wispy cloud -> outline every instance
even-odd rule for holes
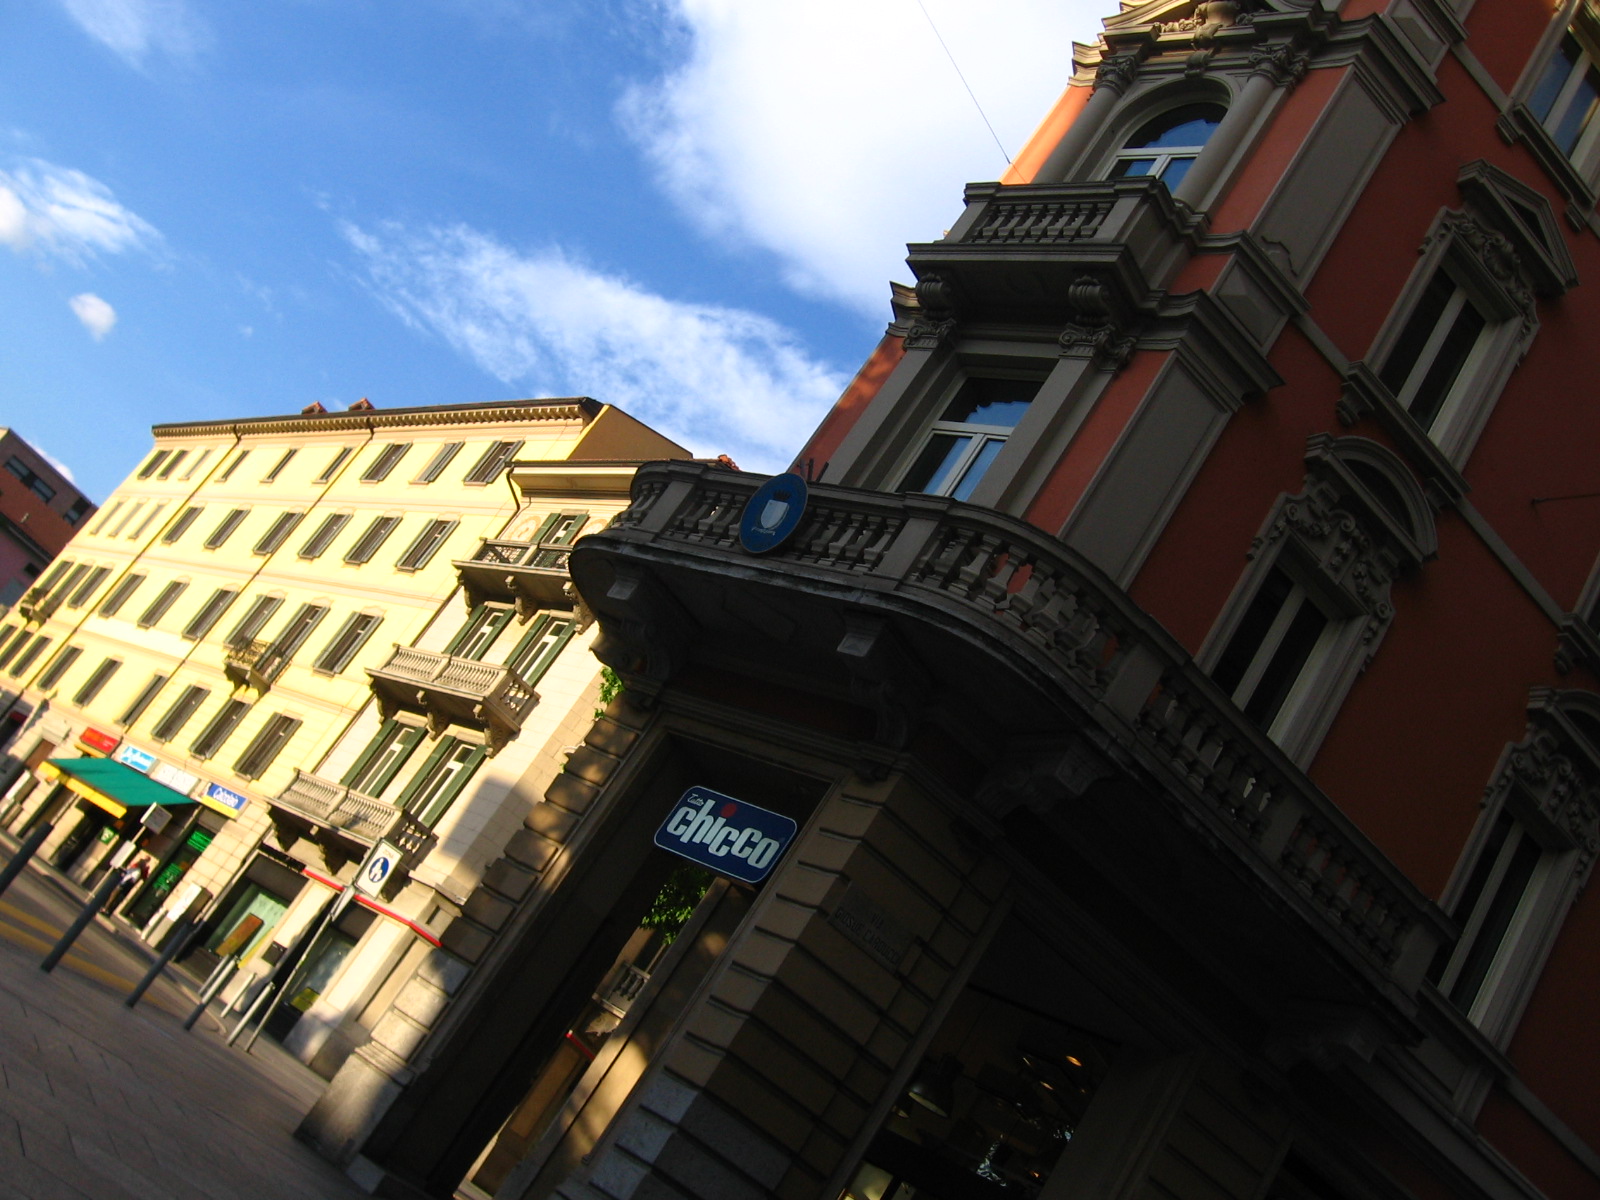
[[[40,447],[37,443],[30,440],[29,445],[47,462],[59,472],[67,481],[76,485],[77,481],[72,469],[60,459]]]
[[[71,310],[95,341],[102,341],[110,332],[119,318],[113,306],[97,295],[90,293],[80,293],[68,301]]]
[[[10,169],[0,168],[0,242],[17,251],[30,251],[80,264],[98,254],[156,248],[162,239],[152,226],[118,202],[108,186],[77,170],[36,159],[22,159]]]
[[[846,381],[840,373],[810,357],[790,332],[766,317],[737,309],[669,300],[619,276],[598,272],[557,249],[523,253],[468,227],[411,229],[393,223],[366,230],[345,222],[341,231],[362,258],[365,281],[389,308],[414,327],[434,332],[500,381],[546,395],[584,394],[615,404],[699,452],[730,454],[747,468],[782,468]]]
[[[131,65],[140,68],[152,54],[160,53],[176,59],[190,58],[209,43],[209,31],[184,0],[61,0],[63,8],[82,29]]]
[[[888,278],[907,279],[903,243],[936,239],[960,212],[962,184],[971,179],[998,179],[1007,163],[927,21],[912,0],[884,4],[820,0],[801,6],[751,3],[746,0],[662,0],[690,47],[683,64],[663,78],[628,91],[619,110],[625,126],[643,149],[663,188],[709,235],[772,251],[785,266],[789,284],[806,293],[839,300],[877,317],[885,313]],[[994,6],[923,0],[1008,151],[1013,156],[1066,85],[1071,73],[1070,41],[1093,39],[1105,0],[1006,0]]]

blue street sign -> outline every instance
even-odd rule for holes
[[[157,761],[155,756],[129,744],[122,744],[114,756],[114,760],[131,767],[139,772],[149,773]]]
[[[808,491],[805,480],[797,474],[787,473],[772,477],[749,498],[741,516],[739,534],[741,545],[748,552],[755,554],[765,553],[777,548],[793,534],[801,521],[807,503]]]
[[[795,820],[702,787],[689,788],[655,834],[655,845],[717,872],[748,883],[758,883],[765,879],[798,830]]]
[[[240,794],[213,783],[208,785],[205,794],[207,798],[236,811],[241,811],[247,805],[247,798]]]

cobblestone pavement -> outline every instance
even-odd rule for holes
[[[346,1198],[362,1194],[344,1176],[291,1137],[293,1128],[319,1092],[322,1082],[263,1038],[250,1056],[223,1044],[221,1022],[208,1013],[190,1034],[181,1030],[181,1019],[193,1008],[193,993],[170,973],[156,983],[136,1010],[126,1009],[122,1001],[149,963],[102,921],[91,926],[56,971],[48,976],[37,965],[78,907],[63,885],[30,868],[0,901],[0,1197],[28,1200],[240,1200]]]

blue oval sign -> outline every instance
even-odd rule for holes
[[[758,883],[766,878],[798,830],[795,820],[699,786],[689,788],[655,834],[655,845],[717,872],[748,883]]]
[[[808,491],[805,479],[794,473],[785,473],[771,478],[750,497],[741,516],[739,534],[741,544],[746,551],[755,554],[765,553],[777,548],[794,533],[800,522],[807,503]]]

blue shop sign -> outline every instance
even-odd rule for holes
[[[654,844],[714,871],[748,883],[758,883],[765,879],[796,833],[797,825],[793,819],[699,786],[689,788],[655,834]]]
[[[126,765],[140,772],[149,773],[158,761],[155,756],[129,744],[124,744],[119,747],[114,756],[115,761]]]
[[[807,505],[808,491],[805,480],[797,474],[787,473],[773,477],[756,490],[747,502],[741,517],[739,529],[740,543],[746,551],[755,554],[765,553],[777,548],[793,534],[800,523]]]
[[[247,803],[247,798],[240,794],[213,783],[209,784],[204,794],[207,799],[236,812],[243,810]]]

